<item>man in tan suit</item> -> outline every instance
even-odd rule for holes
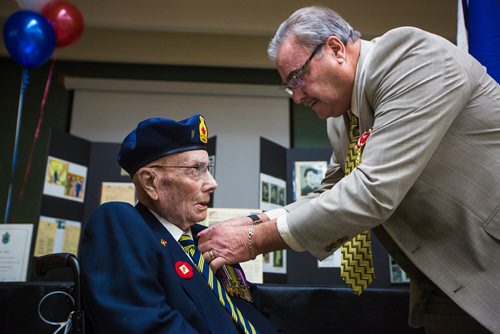
[[[333,11],[325,8],[310,7],[298,10],[280,26],[268,49],[269,56],[275,62],[284,84],[296,103],[302,103],[312,108],[320,118],[327,119],[328,133],[333,149],[331,161],[321,188],[299,201],[286,206],[282,212],[272,211],[258,216],[264,223],[252,226],[252,219],[241,217],[203,231],[199,247],[207,259],[210,249],[216,256],[210,266],[247,260],[256,254],[287,247],[300,251],[306,250],[321,260],[347,240],[370,228],[411,276],[410,326],[424,326],[427,332],[478,333],[490,331],[500,334],[500,87],[476,60],[441,37],[410,27],[395,29],[372,41],[361,40],[358,32]],[[348,145],[348,117],[358,117],[360,133],[371,129],[358,166],[345,177],[343,168]]]

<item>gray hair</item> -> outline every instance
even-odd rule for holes
[[[358,31],[354,30],[343,18],[334,11],[325,7],[313,6],[302,8],[296,11],[286,20],[280,25],[275,35],[270,42],[267,50],[269,59],[274,62],[276,61],[278,50],[284,40],[291,36],[295,37],[306,47],[311,49],[324,42],[328,37],[333,35],[338,37],[345,45],[350,40],[355,41],[359,39],[361,35]]]

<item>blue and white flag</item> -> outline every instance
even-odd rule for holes
[[[466,50],[486,67],[487,71],[496,81],[500,83],[500,0],[458,0],[458,5],[457,46],[462,49]]]

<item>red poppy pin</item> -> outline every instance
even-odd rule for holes
[[[183,261],[178,261],[177,263],[176,261],[175,268],[177,273],[180,278],[185,279],[191,279],[193,276],[193,270],[192,266],[188,263]]]
[[[369,130],[365,131],[360,137],[357,142],[355,148],[358,150],[362,148],[365,144],[372,131],[370,128]]]

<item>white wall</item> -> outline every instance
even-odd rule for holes
[[[149,117],[166,117],[179,120],[197,113],[203,114],[206,120],[210,137],[217,135],[217,144],[216,179],[219,185],[214,197],[214,207],[258,208],[259,159],[260,155],[259,149],[260,135],[288,148],[290,139],[289,108],[289,98],[280,87],[259,85],[209,84],[151,81],[100,79],[67,78],[65,84],[67,88],[75,90],[70,130],[71,134],[96,142],[109,142],[120,143],[129,131],[135,128],[138,122]]]

